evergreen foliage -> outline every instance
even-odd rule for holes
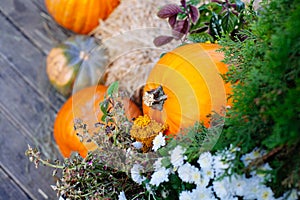
[[[224,78],[228,81],[234,84],[234,92],[233,96],[234,102],[233,107],[227,113],[224,132],[215,148],[220,149],[231,144],[241,147],[241,153],[246,153],[257,147],[267,150],[267,154],[262,158],[252,165],[255,167],[267,161],[270,161],[273,169],[271,173],[274,179],[271,185],[278,196],[283,189],[291,186],[300,188],[300,84],[299,74],[300,70],[300,0],[274,0],[270,2],[263,1],[256,17],[253,18],[249,30],[245,30],[242,34],[246,40],[234,42],[228,38],[221,41],[226,57],[225,61],[232,66]],[[242,169],[237,164],[237,171]]]

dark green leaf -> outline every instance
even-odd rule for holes
[[[201,43],[209,41],[212,42],[214,41],[213,37],[209,34],[205,32],[201,32],[203,33],[196,33],[188,35],[187,39],[192,42],[196,43],[200,43],[201,41]]]
[[[101,121],[106,122],[106,119],[107,115],[105,114],[103,114],[102,118],[101,116]]]
[[[171,183],[174,190],[179,190],[182,184],[181,185],[181,180],[179,178],[176,174],[171,174],[169,177],[169,182]]]
[[[215,39],[221,37],[223,32],[222,26],[222,22],[220,16],[214,13],[213,14],[213,15],[210,22],[209,27],[209,31],[210,35],[212,35]]]
[[[238,20],[238,18],[233,13],[228,11],[229,12],[225,12],[225,13],[222,17],[222,21],[221,23],[224,33],[231,33],[234,29],[237,24]]]
[[[161,58],[167,53],[162,53],[159,58]]]
[[[201,12],[201,11],[206,9],[213,13],[219,14],[218,13],[222,12],[222,5],[214,2],[208,4],[204,4],[204,5],[199,7],[199,11]]]
[[[244,2],[243,2],[240,0],[236,0],[236,10],[240,12],[241,11],[245,9],[245,5]]]
[[[100,108],[103,114],[107,114],[108,109],[109,105],[109,103],[106,99],[100,103]]]
[[[113,82],[110,86],[109,86],[107,90],[107,94],[108,96],[112,96],[112,95],[117,93],[119,88],[119,84],[118,81]]]
[[[190,0],[186,2],[188,3],[187,4],[193,5],[196,6],[200,3],[200,0]]]

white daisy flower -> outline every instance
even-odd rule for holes
[[[179,167],[178,170],[178,175],[181,180],[188,183],[193,183],[192,177],[193,169],[191,165],[192,164],[186,163],[185,164]]]
[[[247,190],[244,191],[244,199],[250,200],[251,199],[256,199],[258,198],[257,194],[258,195],[259,190],[262,185],[261,180],[259,177],[255,176],[247,179],[245,179],[245,181],[247,186]]]
[[[166,142],[165,139],[165,135],[164,137],[161,131],[153,140],[153,145],[152,150],[154,150],[156,152],[160,147],[165,146]]]
[[[215,198],[213,193],[211,189],[212,188],[205,188],[197,187],[197,188],[192,190],[191,195],[194,198],[192,199],[198,200],[202,200],[200,199],[207,200],[214,200]]]
[[[120,193],[118,197],[118,200],[127,200],[126,196],[125,195],[124,191],[120,192]]]
[[[218,177],[224,173],[226,169],[230,168],[229,167],[229,164],[225,161],[221,155],[215,155],[213,158],[213,167],[215,174],[216,177]]]
[[[240,176],[235,176],[231,177],[231,183],[234,189],[234,193],[239,196],[244,196],[245,193],[248,189],[248,187],[245,176],[238,175]]]
[[[265,200],[275,200],[273,192],[271,189],[272,188],[266,187],[268,186],[261,185],[260,189],[259,187],[258,195],[258,199]]]
[[[190,174],[191,178],[191,181],[196,184],[200,184],[202,177],[199,169],[193,166],[191,166],[191,170],[190,170],[191,172],[191,176]]]
[[[141,171],[142,173],[142,166],[138,164],[134,164],[132,168],[131,169],[131,177],[133,180],[134,181],[139,184],[143,184],[141,183],[147,178],[143,176],[142,177]]]
[[[213,162],[212,156],[210,152],[206,152],[202,153],[199,157],[198,162],[201,168],[211,168],[212,166],[212,160]]]
[[[160,183],[169,181],[168,177],[170,172],[170,170],[165,168],[166,167],[163,167],[161,168],[157,171],[152,174],[150,182],[151,185],[159,186],[160,184]]]
[[[206,169],[201,169],[200,171],[202,178],[200,182],[200,184],[205,186],[206,187],[209,183],[210,180],[214,178],[214,172],[212,168],[208,169],[210,168],[204,168]]]
[[[216,181],[213,182],[213,189],[218,197],[223,200],[223,199],[226,200],[233,199],[233,195],[232,190],[233,190],[232,186],[229,181],[229,177],[224,177],[223,179]]]
[[[186,158],[186,156],[184,156],[185,150],[182,146],[176,146],[178,147],[174,147],[176,148],[172,150],[170,154],[171,154],[171,160],[170,160],[172,164],[175,168],[179,167],[183,165],[184,161]]]
[[[251,162],[253,160],[262,156],[262,154],[258,148],[256,148],[251,152],[249,153],[242,156],[241,157],[241,161],[245,164],[243,165],[248,166]]]
[[[182,191],[179,196],[179,200],[193,200],[192,195],[190,191]]]

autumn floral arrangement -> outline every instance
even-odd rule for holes
[[[179,58],[173,56],[185,53],[192,54],[186,47],[203,49],[201,53],[213,60],[213,66],[220,66],[219,61],[215,60],[216,54],[210,52],[211,46],[188,46],[201,43],[220,44],[218,50],[224,53],[224,62],[228,64],[228,69],[221,77],[223,90],[220,90],[225,98],[211,96],[211,105],[221,98],[224,110],[199,117],[191,123],[183,117],[177,122],[172,112],[176,109],[176,103],[166,112],[173,93],[180,97],[178,101],[183,108],[181,116],[185,115],[184,105],[194,100],[184,101],[176,90],[168,91],[164,85],[154,85],[157,75],[146,84],[143,99],[143,114],[131,118],[126,115],[127,110],[117,81],[107,88],[98,108],[101,112],[92,133],[83,118],[75,120],[74,129],[79,142],[88,150],[87,154],[75,154],[61,161],[52,162],[43,159],[39,151],[31,147],[25,153],[35,165],[44,164],[54,168],[54,174],[59,174],[59,181],[53,187],[62,199],[178,199],[182,200],[195,199],[299,199],[300,193],[300,140],[299,113],[300,103],[299,88],[300,22],[300,1],[292,0],[262,1],[258,9],[252,9],[253,1],[246,5],[238,0],[232,2],[228,0],[223,1],[215,0],[204,3],[194,0],[187,1],[182,0],[177,4],[169,4],[159,8],[158,17],[166,19],[172,30],[172,35],[160,35],[153,40],[156,46],[164,45],[174,40],[182,41],[183,45],[169,54],[162,55],[158,64],[172,65],[172,57],[178,62]],[[195,93],[200,87],[184,88]],[[184,61],[180,61],[180,67],[185,67]],[[233,90],[227,90],[228,83]],[[201,58],[196,56],[195,63]],[[180,72],[181,76],[185,76],[184,71]],[[198,107],[202,107],[199,99]],[[168,82],[180,80],[168,80]]]

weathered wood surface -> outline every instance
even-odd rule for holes
[[[35,147],[38,147],[46,158],[59,158],[59,154],[52,135],[52,128],[56,113],[66,99],[58,94],[48,81],[45,69],[45,58],[50,49],[58,42],[68,37],[71,33],[62,29],[47,15],[44,4],[44,0],[1,0],[0,5],[0,200],[19,199],[58,199],[55,192],[51,188],[50,184],[55,184],[55,180],[52,176],[52,169],[47,167],[35,168],[34,164],[30,163],[25,154],[28,144]]]
[[[4,184],[0,184],[0,197],[3,199],[11,199],[15,198],[20,199],[27,199],[29,198],[23,190],[17,186],[15,182],[13,182],[12,178],[8,176],[6,172],[1,168],[0,169],[0,177],[1,183],[6,183]]]

